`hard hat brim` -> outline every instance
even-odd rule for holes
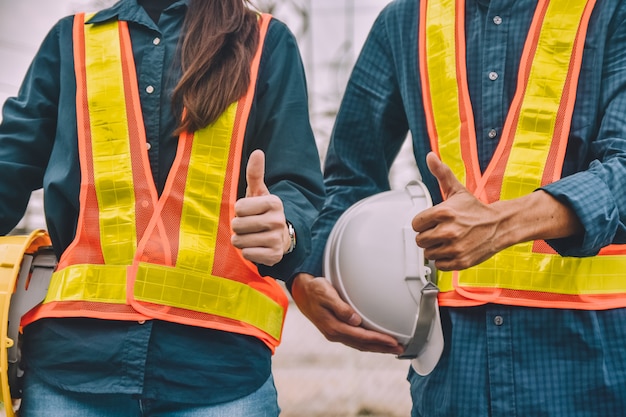
[[[436,315],[428,342],[425,346],[423,351],[415,358],[411,360],[411,365],[415,371],[422,376],[426,376],[432,372],[440,360],[444,347],[444,340],[439,308],[437,308]]]

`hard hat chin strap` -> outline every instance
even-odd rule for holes
[[[437,311],[438,307],[437,298],[439,291],[438,287],[432,282],[428,281],[421,291],[420,303],[414,332],[412,337],[406,346],[405,351],[397,357],[400,359],[413,359],[419,356],[429,341],[430,335],[437,316]]]

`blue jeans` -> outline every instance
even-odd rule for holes
[[[150,399],[142,399],[135,395],[75,393],[61,390],[45,383],[31,373],[26,373],[24,381],[23,399],[19,411],[20,417],[278,417],[280,410],[277,401],[277,393],[272,376],[255,392],[247,396],[231,402],[212,405],[184,404],[168,402]]]

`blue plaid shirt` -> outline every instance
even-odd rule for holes
[[[576,311],[521,308],[490,305],[475,308],[443,310],[446,344],[443,360],[428,378],[410,372],[415,416],[564,416],[623,416],[626,403],[626,309],[603,311]],[[338,216],[357,200],[389,189],[388,171],[407,135],[411,134],[415,160],[436,204],[441,198],[437,182],[426,168],[425,157],[430,150],[423,107],[418,66],[418,0],[399,0],[391,2],[375,21],[349,81],[335,125],[325,164],[326,203],[313,228],[313,254],[300,269],[315,276],[322,275],[322,256],[327,237]],[[573,208],[585,228],[579,237],[548,242],[563,256],[593,256],[605,244],[626,242],[625,216],[626,212],[626,30],[626,2],[619,0],[599,0],[592,15],[586,41],[578,91],[562,179],[543,188]],[[466,0],[467,67],[470,96],[474,110],[479,160],[484,171],[496,148],[515,89],[521,53],[537,0]]]

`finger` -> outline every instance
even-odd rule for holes
[[[258,215],[262,215],[268,213],[275,212],[277,216],[284,215],[284,209],[282,201],[278,196],[269,194],[268,195],[258,196],[254,198],[244,198],[237,200],[234,206],[235,215],[239,217],[245,217]]]
[[[257,233],[251,233],[233,234],[231,237],[231,243],[236,247],[240,249],[249,248],[266,248],[278,250],[282,249],[283,243],[282,237],[280,233],[270,232],[259,232]]]
[[[435,261],[434,261],[436,269],[442,271],[453,271],[457,270],[464,269],[456,265],[455,260],[456,259],[439,259]]]
[[[444,199],[446,199],[457,192],[465,189],[465,188],[454,175],[451,169],[438,158],[434,152],[430,152],[426,158],[427,165],[432,174],[436,177],[440,186]]]
[[[231,228],[234,233],[238,235],[244,235],[254,233],[259,233],[267,231],[271,229],[270,224],[268,224],[267,216],[263,215],[248,214],[244,215],[242,214],[238,214],[238,217],[234,217],[231,221]]]
[[[350,306],[341,299],[333,286],[323,277],[316,278],[308,274],[300,274],[294,281],[292,287],[292,293],[294,301],[303,314],[312,321],[315,325],[328,340],[341,343],[356,349],[364,351],[399,354],[404,350],[395,339],[390,336],[360,327],[361,318]]]
[[[440,261],[445,262],[449,261],[455,257],[447,250],[445,245],[441,245],[439,246],[430,247],[424,249],[424,257],[430,260],[435,261]]]
[[[359,350],[386,353],[401,353],[403,349],[396,339],[388,335],[361,327],[362,319],[351,307],[338,297],[334,297],[329,292],[330,298],[320,303],[322,308],[318,313],[317,322],[320,330],[328,340],[344,344]]]
[[[268,195],[269,191],[264,182],[265,164],[265,156],[262,150],[257,149],[251,153],[246,170],[246,180],[247,182],[246,197],[252,197]]]
[[[405,350],[395,339],[390,336],[363,328],[345,325],[338,325],[332,334],[325,336],[331,341],[338,342],[356,349],[362,351],[382,353],[400,354]]]
[[[437,226],[438,222],[435,218],[431,215],[432,209],[429,209],[417,214],[412,220],[411,224],[414,231],[421,233],[431,229]]]
[[[337,291],[328,280],[320,277],[320,281],[314,281],[319,284],[323,289],[324,293],[324,297],[321,299],[320,304],[329,311],[340,321],[350,326],[360,326],[362,321],[361,317],[357,314],[353,308],[340,297]]]
[[[428,250],[433,250],[437,248],[445,247],[448,242],[447,240],[440,238],[431,238],[432,233],[429,229],[428,231],[418,233],[415,237],[415,241],[418,246],[423,249]]]

